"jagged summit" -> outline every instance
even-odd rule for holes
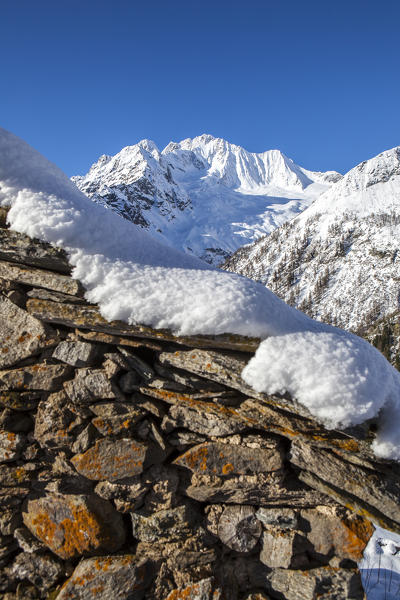
[[[153,141],[143,140],[135,145],[124,148],[113,157],[103,156],[94,164],[86,175],[72,178],[78,187],[95,201],[109,207],[173,246],[216,265],[245,243],[254,240],[295,216],[338,179],[342,176],[336,172],[314,173],[300,167],[278,150],[269,150],[263,153],[252,153],[223,139],[204,134],[197,137],[169,143],[161,153]]]
[[[316,200],[313,204],[294,220],[275,231],[272,235],[238,251],[226,265],[227,269],[249,276],[263,283],[288,302],[305,311],[312,316],[350,329],[357,330],[399,309],[400,285],[400,260],[398,253],[400,238],[400,147],[396,147],[358,165]]]

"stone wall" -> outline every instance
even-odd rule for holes
[[[371,519],[397,531],[400,527],[400,471],[397,464],[376,460],[368,447],[374,434],[372,425],[343,432],[325,430],[289,397],[258,395],[241,380],[240,372],[257,346],[257,340],[229,336],[176,338],[169,332],[105,321],[96,307],[85,302],[81,285],[70,277],[70,268],[63,251],[6,229],[3,210],[0,231],[0,597],[9,600],[18,598],[200,600],[336,600],[364,598],[356,565],[373,530]]]

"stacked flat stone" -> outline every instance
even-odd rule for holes
[[[326,430],[289,397],[258,395],[241,380],[241,371],[257,347],[258,340],[229,335],[178,338],[169,332],[103,320],[97,307],[86,302],[81,284],[74,280],[64,251],[7,229],[4,210],[0,215],[0,594],[6,600],[45,598],[55,599],[240,600],[282,599],[291,600],[336,600],[364,598],[356,565],[373,530],[372,520],[398,532],[400,528],[400,470],[397,464],[375,459],[369,447],[375,432],[366,426],[342,432]]]

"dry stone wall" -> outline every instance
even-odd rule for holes
[[[86,303],[81,285],[70,277],[70,267],[63,251],[7,229],[4,210],[0,216],[0,597],[9,600],[20,598],[147,600],[336,600],[364,598],[356,565],[373,530],[372,520],[398,531],[400,527],[400,471],[398,465],[374,458],[369,446],[374,434],[372,425],[344,432],[324,430],[307,412],[288,397],[258,395],[243,382],[239,374],[257,346],[257,340],[230,336],[178,338],[168,332],[103,320],[96,306]]]

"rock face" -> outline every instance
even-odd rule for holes
[[[396,464],[376,459],[369,449],[374,433],[365,426],[344,432],[325,430],[289,398],[254,393],[241,379],[240,373],[256,346],[256,341],[233,336],[175,338],[170,332],[103,321],[96,307],[85,303],[79,285],[68,277],[69,267],[62,252],[2,228],[2,255],[7,261],[0,280],[0,330],[9,337],[7,352],[2,352],[0,378],[0,595],[9,600],[20,598],[78,599],[209,600],[316,600],[361,600],[363,596],[356,564],[373,530],[372,520],[399,532],[400,467]]]

